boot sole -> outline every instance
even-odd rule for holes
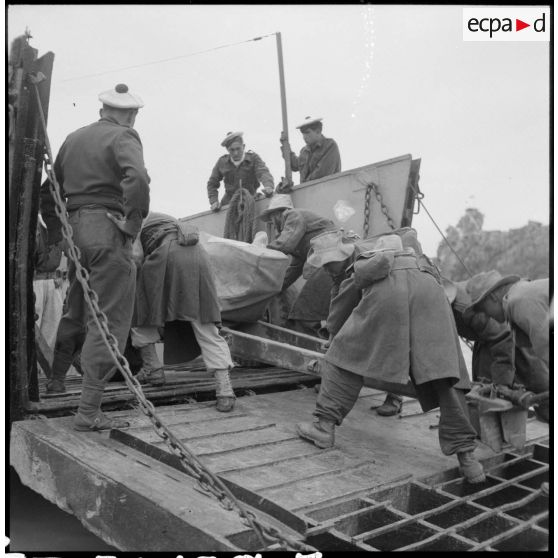
[[[297,434],[302,438],[315,444],[318,448],[322,449],[326,449],[330,448],[334,446],[334,443],[322,442],[320,442],[309,436],[303,433],[297,426],[296,429]]]
[[[109,431],[113,429],[121,429],[128,428],[130,427],[130,423],[126,423],[126,426],[112,426],[109,428],[92,428],[88,426],[83,426],[73,425],[73,429],[77,431],[88,432],[96,432]]]
[[[467,475],[464,471],[462,467],[458,467],[461,474],[468,483],[473,484],[477,484],[482,483],[486,481],[486,475],[484,470],[483,470],[475,476],[469,477]]]
[[[484,473],[482,475],[472,478],[472,479],[467,477],[464,475],[465,480],[469,483],[472,484],[477,484],[482,483],[486,481],[486,477]]]
[[[380,416],[388,417],[393,416],[394,416],[401,413],[401,409],[392,411],[381,411],[378,409],[376,409],[376,413]]]

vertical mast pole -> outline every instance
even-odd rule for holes
[[[277,31],[276,36],[277,52],[279,69],[280,87],[281,101],[282,117],[283,135],[286,141],[282,145],[283,157],[285,161],[285,177],[290,185],[292,182],[292,174],[290,156],[290,147],[288,139],[288,126],[286,101],[285,84],[283,61],[282,45],[281,38],[281,33]]]

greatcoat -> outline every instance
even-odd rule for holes
[[[331,364],[359,375],[389,382],[406,384],[411,376],[423,411],[439,406],[437,395],[428,382],[449,377],[456,388],[470,390],[470,382],[460,346],[452,313],[443,289],[432,274],[420,268],[415,254],[409,251],[397,252],[375,252],[365,263],[365,281],[355,272],[341,284],[338,295],[332,300],[326,327],[334,337],[323,359]]]
[[[166,322],[178,321],[221,322],[220,307],[208,257],[201,243],[188,246],[179,244],[179,222],[171,216],[151,212],[144,223],[140,235],[143,250],[146,257],[139,273],[137,288],[135,326],[146,325],[164,327]]]

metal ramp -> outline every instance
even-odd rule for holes
[[[540,489],[542,483],[549,480],[549,456],[548,445],[540,443],[530,446],[525,454],[505,453],[492,459],[493,464],[487,467],[487,481],[479,485],[471,485],[458,478],[440,481],[426,479],[404,482],[389,488],[367,492],[357,497],[318,508],[298,511],[311,520],[320,523],[308,532],[308,542],[319,548],[333,537],[344,542],[344,549],[374,551],[534,551],[547,550],[549,541],[549,498]],[[456,476],[456,470],[449,470],[444,476]]]

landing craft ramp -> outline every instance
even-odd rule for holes
[[[329,218],[340,224],[333,210],[340,199],[354,209],[355,213],[341,224],[347,230],[352,230],[363,237],[369,236],[389,230],[387,218],[382,209],[382,204],[392,220],[395,227],[410,226],[418,187],[420,159],[413,159],[411,155],[405,155],[331,175],[295,186],[291,195],[295,207],[309,209],[324,217]],[[204,232],[217,236],[222,236],[225,227],[226,206],[218,213],[207,211],[180,219],[194,225]],[[370,184],[376,185],[381,202],[372,190],[371,195],[368,233],[364,230],[365,220],[366,192]],[[269,205],[269,200],[264,199],[256,201],[256,215]],[[265,230],[265,224],[258,220],[259,230]]]
[[[498,454],[481,445],[477,452],[489,475],[486,484],[468,486],[458,474],[455,457],[442,456],[437,442],[437,411],[421,414],[418,401],[405,399],[403,418],[378,416],[369,408],[381,404],[384,394],[366,387],[343,426],[336,431],[336,447],[323,451],[295,435],[295,422],[310,419],[316,396],[314,389],[301,389],[239,398],[232,414],[218,414],[210,402],[158,407],[159,415],[211,471],[219,475],[233,493],[264,520],[291,534],[305,535],[308,544],[320,550],[542,550],[548,546],[548,498],[540,493],[540,485],[549,479],[548,425],[530,419],[527,424],[528,444],[523,452],[508,451]],[[180,470],[168,448],[155,433],[147,419],[136,410],[110,413],[131,420],[132,428],[110,433],[82,433],[71,430],[71,417],[19,421],[12,424],[10,458],[23,483],[77,517],[90,530],[119,549],[133,551],[262,551],[261,543],[234,512],[224,510],[213,496],[206,495],[195,480]]]

